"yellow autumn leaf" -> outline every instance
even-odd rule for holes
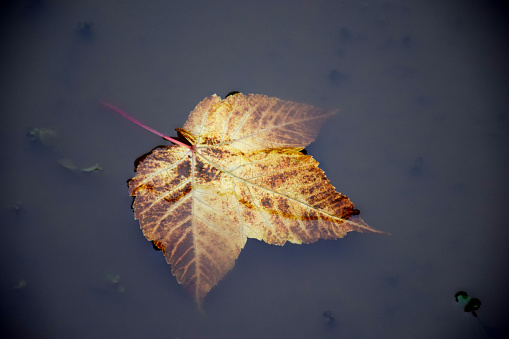
[[[191,146],[177,145],[157,148],[138,165],[136,175],[129,183],[129,192],[134,198],[134,213],[146,238],[162,249],[175,277],[194,298],[199,306],[211,288],[215,286],[233,266],[248,238],[253,238],[277,245],[284,245],[287,241],[298,244],[309,243],[322,239],[338,239],[350,231],[383,233],[370,227],[358,216],[359,212],[347,197],[337,192],[313,158],[300,151],[314,140],[323,122],[334,113],[309,106],[260,95],[238,93],[222,100],[216,95],[205,98],[191,113],[183,129],[176,129]]]

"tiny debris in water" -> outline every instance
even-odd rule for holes
[[[325,311],[322,315],[327,319],[327,324],[331,325],[332,324],[334,323],[335,319],[331,311],[329,310]]]
[[[123,293],[127,290],[126,289],[124,286],[120,285],[120,275],[118,274],[107,274],[106,277],[107,282],[114,286],[117,292],[119,293]]]
[[[26,280],[25,279],[21,279],[13,288],[17,290],[20,290],[26,288],[27,284]]]

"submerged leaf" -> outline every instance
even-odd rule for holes
[[[71,170],[71,171],[78,170],[78,166],[76,164],[72,159],[68,158],[64,158],[60,160],[59,161],[60,165],[61,165],[65,168]],[[81,168],[80,171],[85,172],[89,172],[98,171],[102,170],[102,167],[97,163],[93,165],[88,167]]]
[[[98,171],[102,170],[102,167],[98,164],[100,163],[97,163],[93,165],[85,168],[82,168],[81,171],[86,172]]]
[[[72,170],[76,170],[77,168],[77,166],[73,160],[69,158],[64,158],[60,160],[59,161],[60,165],[67,169]]]
[[[58,138],[58,134],[55,130],[47,128],[34,128],[27,131],[27,135],[30,140],[35,142],[35,141],[39,142],[45,146],[49,147],[53,147],[56,146]]]
[[[337,192],[313,158],[302,153],[303,148],[314,140],[323,122],[334,113],[318,109],[311,106],[259,95],[235,93],[222,100],[216,95],[205,98],[191,113],[183,129],[176,129],[193,147],[177,145],[157,148],[139,163],[136,176],[129,181],[129,193],[135,197],[133,205],[135,215],[146,238],[162,251],[178,281],[192,294],[199,306],[210,289],[230,270],[249,237],[277,245],[284,245],[287,241],[298,244],[315,242],[319,239],[338,239],[350,231],[383,233],[370,227],[358,216],[359,212],[347,197]]]

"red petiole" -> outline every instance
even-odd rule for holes
[[[175,144],[186,147],[190,149],[192,149],[192,147],[188,145],[177,140],[167,136],[150,127],[145,125],[139,121],[129,115],[118,108],[108,103],[104,102],[102,104],[106,107],[114,111],[122,116],[127,119],[141,127],[167,140]]]

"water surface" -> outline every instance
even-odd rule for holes
[[[2,329],[12,337],[239,338],[357,338],[504,337],[507,331],[508,189],[508,86],[509,82],[507,8],[497,1],[410,1],[378,1],[206,2],[73,1],[47,1],[14,1],[2,6],[0,36],[2,43],[1,76],[0,173],[4,181],[1,208]],[[262,94],[342,111],[326,124],[316,141],[308,148],[337,189],[352,198],[367,223],[392,235],[351,234],[341,240],[275,247],[250,239],[232,271],[211,292],[203,305],[208,317],[203,317],[176,281],[162,255],[145,240],[131,212],[126,182],[133,174],[133,162],[138,156],[165,142],[99,106],[103,100],[125,109],[144,123],[168,134],[185,123],[188,114],[201,99],[215,93],[222,96],[233,90]],[[477,318],[463,311],[453,296],[460,289],[483,301]],[[25,133],[34,128],[47,128],[59,134],[51,146],[31,141]],[[64,168],[58,161],[70,158],[79,169],[99,163],[102,171],[84,172]]]

